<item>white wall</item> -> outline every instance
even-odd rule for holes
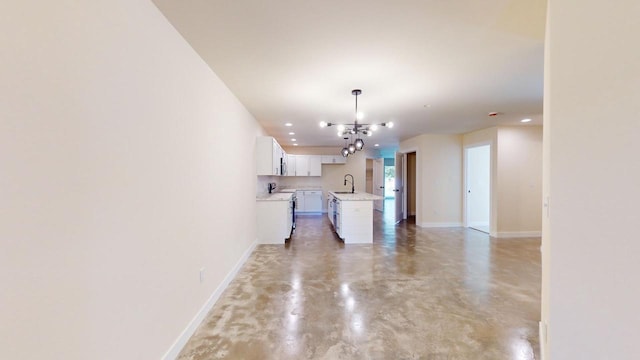
[[[150,1],[109,0],[48,2],[27,0],[0,3],[0,41],[3,55],[0,59],[0,285],[0,357],[10,359],[159,359],[257,238],[254,224],[245,220],[255,218],[255,177],[254,149],[234,146],[263,132],[249,113],[179,35]],[[205,267],[205,283],[199,284],[199,268]]]
[[[549,359],[640,359],[638,339],[640,284],[638,280],[640,245],[637,226],[640,222],[640,189],[640,143],[637,138],[640,133],[640,49],[637,45],[640,32],[640,1],[622,0],[613,4],[590,0],[583,1],[551,0],[549,4],[547,53],[545,67],[547,86],[545,97],[545,127],[549,128],[549,136],[545,141],[549,154],[546,174],[550,200],[549,232],[543,238],[543,277],[543,318],[549,325]]]
[[[427,227],[452,226],[460,226],[462,219],[462,135],[446,135],[424,134],[401,142],[398,152],[409,152],[416,151],[417,188],[416,193],[417,204],[416,209],[416,225]]]
[[[497,179],[496,183],[498,207],[497,216],[497,235],[501,237],[520,236],[541,236],[542,195],[542,126],[500,126],[498,130],[497,159]]]
[[[468,133],[463,135],[463,144],[464,148],[484,144],[491,144],[491,218],[490,230],[491,236],[506,237],[540,236],[542,224],[541,216],[542,202],[542,126],[499,126]]]

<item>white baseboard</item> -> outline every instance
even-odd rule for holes
[[[517,231],[513,232],[498,232],[494,234],[496,235],[490,235],[498,238],[520,238],[537,237],[541,237],[541,231]]]
[[[204,319],[207,314],[218,300],[223,292],[234,278],[252,253],[257,245],[257,240],[249,247],[231,270],[205,303],[176,340],[162,358],[164,360],[172,360],[176,359],[182,349]]]
[[[418,226],[425,228],[436,228],[455,227],[461,227],[463,226],[461,222],[428,222],[426,223],[420,223]]]
[[[541,321],[539,323],[539,330],[540,350],[541,360],[544,360],[546,356],[547,348],[547,327],[545,322]]]

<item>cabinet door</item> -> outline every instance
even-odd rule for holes
[[[274,168],[274,172],[273,175],[283,175],[281,172],[281,164],[283,151],[282,149],[275,139],[273,139],[272,151],[273,155],[272,166]]]
[[[295,176],[296,174],[296,155],[293,155],[287,154],[287,172],[286,176]]]
[[[305,210],[309,212],[322,212],[322,190],[308,190],[303,192],[306,194],[304,195],[305,199]]]
[[[296,155],[296,173],[295,171],[296,176],[309,176],[309,155]]]
[[[309,155],[308,165],[308,176],[321,176],[321,156],[319,155]]]
[[[278,166],[275,167],[277,154],[276,147],[277,143],[273,137],[265,136],[259,136],[256,141],[256,169],[257,175],[279,175],[279,156],[277,162]]]
[[[346,164],[347,160],[347,158],[342,156],[343,155],[335,155],[333,158],[333,162],[336,164]]]
[[[305,212],[305,196],[304,191],[296,191],[296,211],[299,212]]]
[[[344,239],[342,227],[343,226],[342,219],[342,208],[341,201],[336,201],[338,202],[334,203],[336,214],[336,221],[334,225],[334,227],[336,232],[340,238]]]
[[[333,163],[333,156],[331,155],[322,155],[321,158],[321,163],[324,164],[329,164]]]
[[[321,163],[324,164],[345,164],[346,162],[346,158],[340,155],[322,155],[321,158]]]

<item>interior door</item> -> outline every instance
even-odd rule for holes
[[[401,153],[395,153],[395,189],[393,190],[395,194],[395,221],[398,222],[403,221],[405,212],[404,211],[406,199],[404,193],[404,171],[406,163],[406,158],[405,154]]]
[[[490,221],[490,145],[471,147],[466,149],[466,179],[467,187],[466,191],[467,205],[467,226],[484,232],[489,233]]]
[[[384,198],[384,158],[373,159],[373,187],[372,185],[373,194],[381,196]],[[384,210],[384,200],[375,200],[373,205],[375,210],[382,211]]]

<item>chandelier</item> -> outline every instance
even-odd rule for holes
[[[342,156],[347,157],[352,154],[363,149],[365,143],[360,136],[372,136],[374,131],[375,131],[381,126],[389,128],[393,127],[393,122],[390,122],[378,124],[370,124],[360,123],[357,121],[362,119],[362,114],[358,112],[358,97],[363,91],[359,89],[355,89],[350,92],[355,96],[355,118],[353,123],[344,124],[328,123],[324,121],[320,122],[320,127],[325,128],[323,127],[337,126],[338,130],[338,136],[344,138],[345,144],[341,151]]]

